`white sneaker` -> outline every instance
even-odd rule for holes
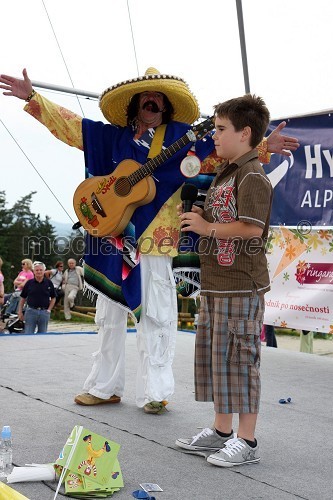
[[[260,461],[259,450],[258,444],[255,448],[249,446],[244,439],[236,437],[228,440],[223,447],[218,452],[208,456],[207,459],[208,462],[214,465],[222,467],[230,467],[239,465],[246,464],[256,463]]]
[[[191,438],[178,438],[175,444],[181,448],[192,452],[209,451],[217,451],[223,447],[226,441],[230,440],[230,437],[226,437],[224,438],[218,435],[215,429],[204,428],[201,432]]]

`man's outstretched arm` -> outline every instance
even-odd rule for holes
[[[33,90],[32,85],[27,73],[26,69],[23,70],[23,80],[7,75],[0,75],[0,88],[6,91],[2,93],[6,96],[13,96],[28,102],[23,109],[49,129],[52,134],[58,139],[71,146],[83,150],[82,125],[82,118],[78,115],[48,100]]]

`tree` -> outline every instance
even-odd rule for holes
[[[5,191],[0,191],[0,255],[4,262],[2,269],[5,279],[5,287],[7,294],[13,290],[12,282],[21,269],[21,262],[23,258],[27,258],[44,262],[47,268],[52,268],[57,260],[63,260],[66,265],[68,258],[74,258],[79,264],[84,252],[84,240],[83,236],[73,232],[69,237],[58,237],[50,221],[50,217],[46,216],[44,220],[41,218],[40,214],[36,214],[31,211],[31,206],[33,195],[37,192],[31,192],[27,195],[19,199],[12,207],[8,209],[6,199]]]
[[[31,211],[32,198],[35,193],[34,191],[18,200],[10,209],[6,209],[6,197],[4,191],[0,191],[0,254],[4,262],[3,269],[6,291],[11,293],[13,280],[21,269],[21,262],[22,258],[29,258],[33,260],[39,260],[43,262],[48,266],[54,263],[57,258],[57,248],[55,242],[56,234],[48,216],[43,220]]]

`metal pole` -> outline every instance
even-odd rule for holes
[[[242,60],[245,91],[245,93],[250,93],[250,88],[247,58],[244,27],[242,7],[242,0],[236,0],[237,14],[238,20],[239,34],[241,49]]]
[[[77,89],[70,87],[65,87],[63,86],[46,83],[36,81],[32,80],[31,82],[33,87],[36,87],[46,89],[53,90],[66,93],[78,95],[90,98],[94,98],[98,99],[100,95],[99,93],[96,93],[84,90]]]

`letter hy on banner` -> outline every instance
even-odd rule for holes
[[[270,179],[274,188],[274,195],[271,219],[271,226],[290,226],[297,227],[301,221],[307,221],[313,226],[333,226],[333,113],[327,113],[286,119],[287,123],[286,132],[289,136],[297,137],[300,143],[300,148],[289,157],[273,154],[270,163],[264,166],[266,173]],[[268,134],[279,124],[280,120],[270,123]]]

